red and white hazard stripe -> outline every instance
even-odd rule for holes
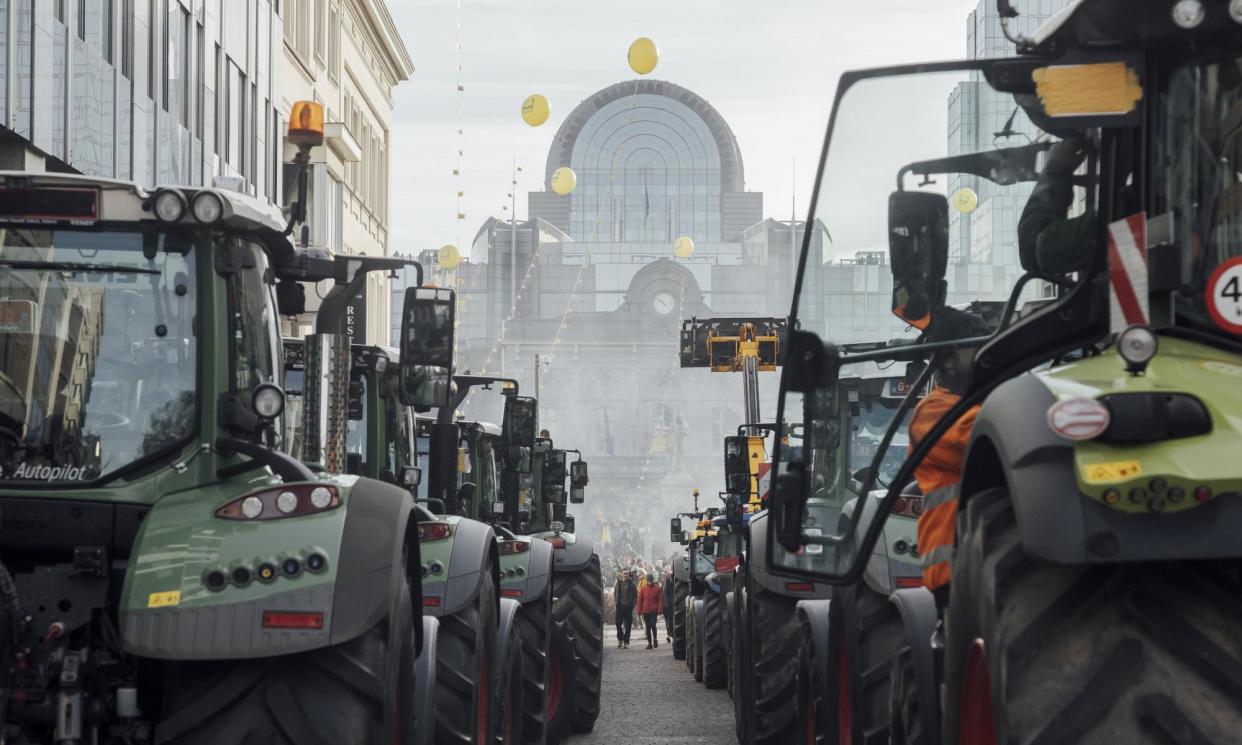
[[[1108,245],[1110,297],[1110,331],[1119,332],[1134,324],[1147,324],[1149,317],[1148,288],[1148,272],[1146,256],[1146,234],[1145,213],[1138,213],[1108,225]]]
[[[756,474],[760,502],[766,502],[770,494],[771,488],[771,475],[772,465],[769,461],[759,464]]]

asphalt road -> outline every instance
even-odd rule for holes
[[[666,643],[662,618],[660,624],[661,637],[658,649],[646,650],[641,628],[635,627],[629,649],[616,649],[615,627],[606,625],[601,704],[601,712],[593,732],[568,738],[569,745],[736,745],[731,702],[726,690],[708,690],[694,680],[684,661],[673,660],[671,645]]]

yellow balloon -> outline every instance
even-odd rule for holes
[[[576,174],[571,168],[562,166],[558,168],[553,172],[551,185],[554,192],[560,195],[567,195],[573,191],[576,185]]]
[[[954,193],[951,201],[956,209],[963,214],[967,214],[974,211],[978,205],[978,197],[976,193],[968,187],[963,187]]]
[[[437,259],[439,265],[442,269],[449,270],[453,269],[458,266],[461,256],[456,246],[450,244],[446,244],[439,249]]]
[[[524,121],[529,125],[533,127],[539,126],[546,122],[550,113],[549,103],[546,97],[540,94],[532,94],[525,99],[522,105],[521,111],[521,115]]]
[[[645,37],[640,37],[631,44],[628,51],[628,63],[632,70],[641,75],[649,74],[655,69],[658,63],[658,51],[655,43],[652,39]]]
[[[683,236],[676,239],[673,245],[673,253],[679,258],[687,259],[692,256],[694,249],[694,244],[691,238]]]

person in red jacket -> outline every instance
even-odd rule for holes
[[[647,640],[647,649],[658,648],[658,640],[657,621],[660,615],[664,610],[664,595],[662,587],[656,583],[654,574],[647,574],[646,582],[639,591],[636,609],[643,618]]]

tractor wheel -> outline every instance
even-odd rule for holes
[[[603,650],[603,595],[599,555],[592,555],[590,563],[580,571],[555,573],[553,579],[555,595],[553,614],[556,619],[568,622],[574,633],[578,662],[574,684],[576,690],[572,728],[575,733],[591,732],[599,715]]]
[[[723,631],[725,611],[723,597],[718,593],[709,593],[704,597],[705,611],[705,632],[702,640],[703,682],[707,689],[718,689],[723,688],[727,685],[726,654],[727,639]]]
[[[537,601],[521,606],[514,621],[522,643],[523,661],[522,670],[523,674],[522,741],[526,743],[543,743],[547,726],[547,704],[549,663],[551,636],[551,592]]]
[[[796,741],[808,745],[822,745],[827,742],[831,720],[828,702],[828,661],[820,654],[813,638],[813,627],[808,623],[802,623],[801,628],[801,640],[798,655],[797,690],[798,730]]]
[[[1076,743],[1080,745],[1235,742],[1242,727],[1242,592],[1235,562],[1153,563],[1122,565],[1064,565],[1045,562],[1027,555],[1021,542],[1011,501],[1004,489],[993,489],[971,497],[961,517],[946,627],[944,722],[945,743]]]
[[[704,598],[700,597],[692,600],[692,625],[694,629],[693,635],[694,643],[693,666],[692,670],[695,681],[702,683],[704,679],[704,657],[706,646],[705,632],[703,615],[700,611],[705,602]]]
[[[677,660],[685,660],[687,655],[686,599],[689,593],[688,584],[677,580],[674,584],[673,611],[673,627],[671,631],[673,656]]]
[[[695,597],[691,596],[687,598],[685,606],[686,626],[686,653],[685,662],[688,669],[693,675],[698,658],[697,637],[698,628],[694,612]]]
[[[753,716],[753,651],[746,641],[750,638],[750,614],[748,604],[749,593],[744,589],[744,582],[740,581],[735,584],[737,595],[735,599],[736,613],[733,635],[734,657],[734,683],[733,700],[736,737],[742,745],[750,743],[754,725]]]
[[[476,603],[452,615],[441,618],[436,672],[435,727],[433,738],[435,745],[473,744],[490,742],[493,712],[489,711],[493,695],[488,689],[496,653],[497,603],[495,582],[490,572],[482,571]]]
[[[514,627],[510,640],[496,696],[493,731],[495,745],[519,745],[527,741],[524,736],[523,725],[525,683],[523,679],[524,663],[524,654],[523,643],[520,633]]]
[[[725,665],[726,687],[727,692],[732,698],[734,687],[734,660],[735,656],[733,635],[736,624],[735,613],[735,593],[731,591],[725,595],[722,635],[722,642],[725,652]]]
[[[889,701],[889,745],[932,745],[933,740],[925,728],[919,705],[916,676],[909,646],[902,646],[891,662],[889,677],[890,690]]]
[[[169,745],[213,745],[217,743],[262,743],[274,745],[333,745],[344,742],[373,744],[415,741],[415,657],[414,612],[407,583],[401,583],[402,591],[388,617],[359,637],[343,644],[292,655],[235,661],[172,663],[169,667],[162,718],[155,729],[155,741]]]
[[[767,591],[753,585],[748,591],[751,619],[749,642],[752,649],[753,670],[743,673],[754,680],[747,686],[754,723],[750,741],[756,745],[782,745],[792,740],[796,727],[796,688],[797,652],[801,639],[796,613],[796,600]]]
[[[862,582],[854,585],[842,587],[833,593],[830,630],[831,668],[834,672],[829,678],[828,701],[835,702],[834,713],[837,732],[836,745],[858,745],[866,743],[888,743],[890,685],[888,677],[893,659],[904,640],[903,628],[898,608]]]
[[[546,704],[546,745],[558,745],[571,733],[571,722],[575,708],[575,683],[578,660],[573,630],[566,622],[553,620],[549,644]]]

